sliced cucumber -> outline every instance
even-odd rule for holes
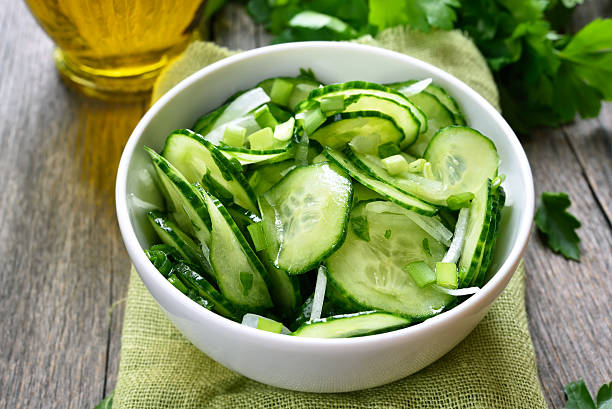
[[[437,208],[413,196],[401,191],[390,185],[372,177],[349,161],[346,155],[338,151],[327,148],[324,151],[329,160],[336,164],[361,184],[377,193],[387,199],[405,208],[427,216],[434,216],[437,212]]]
[[[341,113],[329,117],[309,138],[318,142],[322,145],[336,149],[340,149],[349,144],[359,146],[361,150],[370,153],[377,153],[379,146],[389,142],[398,144],[403,139],[404,135],[402,130],[391,117],[378,111],[357,111]]]
[[[225,110],[229,104],[225,104],[213,111],[212,111],[198,119],[194,124],[192,128],[194,132],[201,134],[205,134],[210,131],[214,123]]]
[[[480,287],[485,283],[486,276],[491,263],[495,246],[499,232],[499,227],[505,202],[505,192],[500,185],[495,192],[495,200],[493,204],[493,218],[489,227],[489,230],[485,245],[484,253],[478,275],[474,280],[472,285]]]
[[[263,164],[253,169],[252,173],[249,174],[248,182],[258,197],[277,183],[292,169],[295,167],[295,161],[291,160],[281,162],[268,164]]]
[[[274,163],[283,161],[293,157],[296,144],[290,143],[285,147],[277,149],[261,150],[255,150],[243,148],[220,146],[219,149],[228,159],[236,159],[241,165],[245,165],[257,163],[261,164],[266,163]]]
[[[392,118],[395,123],[403,133],[401,143],[406,146],[410,145],[416,140],[419,130],[420,124],[408,107],[392,99],[366,94],[355,94],[345,100],[343,110],[328,112],[328,114],[343,112],[377,111]]]
[[[424,157],[431,165],[434,177],[443,183],[449,195],[467,192],[475,193],[488,179],[493,179],[497,174],[499,163],[499,158],[495,144],[489,139],[474,129],[461,126],[450,126],[440,130],[434,135],[425,152]]]
[[[347,83],[329,85],[313,90],[308,97],[309,100],[315,100],[319,101],[324,98],[328,98],[337,95],[341,95],[346,98],[358,94],[365,94],[393,100],[409,108],[413,115],[420,125],[417,134],[427,130],[427,119],[424,113],[401,93],[389,87],[379,84],[361,81],[352,81]]]
[[[264,250],[260,253],[260,259],[267,269],[270,283],[269,288],[271,296],[277,311],[280,317],[287,318],[292,317],[300,306],[301,300],[301,294],[299,281],[297,276],[290,275],[286,272],[274,266],[268,259]]]
[[[180,171],[190,183],[200,182],[210,190],[214,190],[210,183],[218,185],[231,195],[230,201],[253,212],[257,213],[256,198],[254,193],[248,184],[239,166],[226,158],[220,150],[197,134],[188,130],[176,130],[167,139],[162,155]]]
[[[308,322],[299,327],[292,335],[301,337],[324,338],[345,338],[372,335],[391,331],[409,326],[412,322],[404,317],[384,312],[372,311],[367,311],[353,314],[339,315]]]
[[[169,162],[150,148],[145,147],[152,160],[155,169],[162,186],[167,206],[167,210],[178,224],[181,229],[195,237],[200,241],[204,254],[207,255],[210,242],[211,232],[210,234],[211,225],[210,218],[203,198],[195,187],[191,185],[180,172]]]
[[[200,297],[204,298],[207,302],[207,308],[213,310],[221,315],[234,320],[236,320],[241,316],[235,308],[215,287],[188,265],[183,263],[179,263],[172,268],[171,273],[178,277],[181,282],[187,287],[195,290]]]
[[[206,203],[209,210],[212,226],[212,240],[210,252],[210,261],[216,276],[219,287],[222,293],[229,301],[238,306],[255,310],[259,310],[271,307],[272,303],[267,284],[267,271],[255,254],[226,209],[219,200],[204,192]]]
[[[188,262],[196,266],[210,279],[214,279],[211,266],[205,255],[198,245],[172,221],[162,213],[158,211],[150,211],[147,215],[150,222],[162,242],[172,247]]]
[[[271,243],[267,252],[269,258],[275,266],[292,274],[301,274],[315,267],[342,244],[346,233],[346,226],[352,198],[352,181],[340,171],[326,162],[296,168],[291,171],[276,185],[264,194],[260,201],[266,234]]]
[[[426,89],[427,92],[433,95],[453,114],[454,118],[454,122],[458,125],[466,125],[466,121],[464,116],[456,100],[441,87],[435,84],[430,84]]]
[[[351,162],[371,176],[403,192],[414,196],[428,203],[445,206],[448,194],[444,186],[441,182],[423,177],[419,175],[407,172],[394,176],[390,175],[385,169],[381,159],[376,156],[360,153],[352,150],[346,153]]]
[[[430,286],[419,288],[405,268],[410,262],[423,261],[432,268],[444,256],[445,248],[406,216],[369,212],[366,207],[366,214],[369,226],[369,241],[364,241],[350,229],[342,247],[327,260],[328,285],[365,309],[383,310],[420,320],[437,314],[453,302],[454,297],[445,294]],[[428,243],[427,249],[422,245],[426,238]]]
[[[478,273],[483,256],[486,241],[492,216],[494,196],[491,190],[491,181],[487,180],[476,192],[471,204],[469,216],[467,224],[465,239],[458,266],[459,270],[459,287],[464,287],[469,286],[473,279]]]
[[[427,115],[428,125],[427,131],[419,135],[415,143],[408,147],[409,152],[416,156],[421,157],[425,151],[431,139],[437,130],[452,125],[456,124],[454,116],[436,97],[426,92],[422,92],[408,98],[415,104]]]

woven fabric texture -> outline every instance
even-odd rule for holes
[[[175,329],[149,294],[136,272],[132,269],[123,330],[120,368],[113,403],[113,409],[260,408],[494,408],[547,408],[538,380],[535,356],[528,328],[524,302],[524,269],[521,265],[504,291],[484,319],[466,339],[444,357],[418,373],[388,385],[358,392],[335,394],[313,394],[288,391],[264,385],[244,377],[218,364],[197,349]],[[363,37],[359,42],[391,49],[425,60],[457,76],[479,92],[494,105],[498,107],[498,94],[485,62],[472,42],[458,32],[434,32],[426,34],[397,28],[384,31],[375,38]],[[155,99],[192,72],[233,53],[209,43],[195,43],[160,77],[154,94]]]

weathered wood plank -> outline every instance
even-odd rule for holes
[[[562,130],[535,131],[524,143],[533,171],[537,197],[544,191],[565,191],[570,195],[572,202],[571,212],[577,216],[583,224],[580,230],[582,258],[580,263],[565,260],[547,248],[538,234],[534,232],[526,254],[527,288],[527,308],[532,337],[536,351],[540,378],[546,396],[552,408],[564,408],[563,385],[583,377],[592,389],[611,379],[612,357],[609,350],[612,345],[612,317],[610,313],[610,300],[612,296],[612,282],[608,279],[612,266],[612,235],[604,214],[600,211],[596,199],[590,190],[579,163],[568,143]]]
[[[577,158],[593,192],[596,196],[598,204],[606,215],[609,224],[612,225],[612,107],[612,103],[605,103],[599,117],[592,119],[578,121],[574,124],[563,127],[565,135]]]
[[[112,300],[111,285],[125,287],[129,264],[118,234],[113,202],[114,174],[123,145],[131,129],[143,112],[143,106],[111,106],[87,100],[66,89],[58,78],[51,57],[52,43],[38,27],[22,2],[3,1],[0,10],[0,71],[3,79],[0,83],[0,173],[0,260],[0,384],[0,408],[91,408],[103,397],[109,344],[108,310]],[[110,352],[116,354],[116,345]]]
[[[213,25],[213,39],[218,44],[233,50],[246,50],[263,46],[268,45],[271,37],[260,25],[255,25],[243,6],[235,3],[230,3],[221,10],[215,18]]]

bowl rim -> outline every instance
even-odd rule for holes
[[[115,197],[117,217],[123,240],[131,260],[142,279],[146,276],[173,298],[191,319],[199,321],[209,321],[239,336],[249,336],[253,341],[273,342],[278,346],[313,346],[317,347],[326,346],[338,348],[371,346],[376,344],[397,342],[404,338],[419,335],[465,316],[475,314],[490,305],[501,293],[518,267],[529,238],[534,216],[534,188],[531,170],[525,153],[515,133],[497,110],[477,92],[453,75],[426,62],[404,54],[374,46],[352,43],[313,41],[273,45],[249,50],[228,57],[204,67],[178,83],[155,102],[141,119],[130,136],[124,148],[117,171]],[[519,225],[516,238],[507,257],[497,271],[478,293],[451,309],[417,324],[401,329],[379,334],[352,338],[316,338],[294,337],[258,330],[226,318],[200,306],[186,297],[160,274],[146,256],[139,243],[129,217],[127,194],[127,176],[130,162],[143,132],[150,122],[163,107],[171,103],[176,96],[207,75],[256,56],[279,53],[296,48],[303,49],[332,48],[350,50],[399,59],[404,63],[431,72],[461,90],[484,109],[502,129],[504,137],[510,139],[514,157],[519,160],[520,177],[524,194],[525,210],[519,217]]]

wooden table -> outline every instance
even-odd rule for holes
[[[91,408],[113,389],[117,375],[124,301],[130,265],[116,223],[113,199],[115,172],[126,139],[146,108],[145,104],[110,104],[89,100],[67,89],[58,78],[51,57],[52,43],[34,21],[21,1],[1,0],[0,13],[0,214],[0,408]],[[543,390],[552,408],[563,408],[563,385],[583,376],[592,390],[612,378],[612,181],[612,104],[605,105],[598,119],[582,120],[562,128],[538,130],[523,140],[534,174],[536,191],[568,191],[573,201],[571,210],[582,222],[582,263],[569,262],[547,249],[538,237],[533,237],[526,255],[527,277],[527,309]],[[231,4],[217,17],[211,29],[212,38],[226,47],[246,49],[267,44],[268,36],[252,24],[241,8]],[[596,16],[612,17],[612,4],[608,1],[592,1],[578,11],[575,22],[578,27]]]

